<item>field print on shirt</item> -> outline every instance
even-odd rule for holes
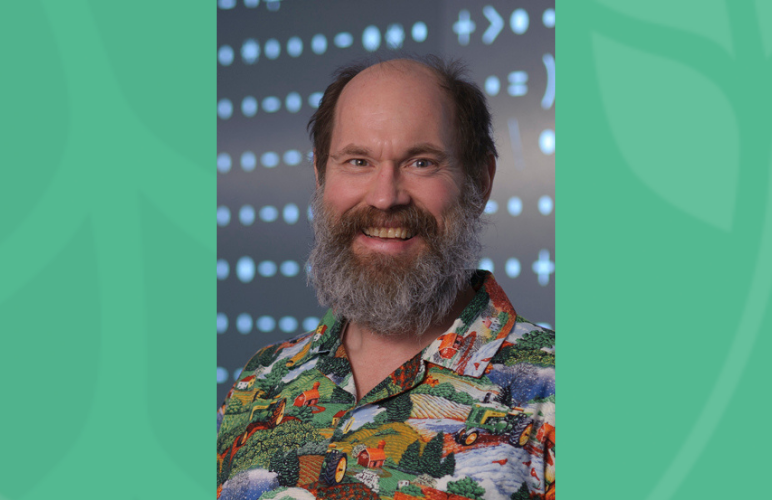
[[[218,414],[218,495],[220,499],[349,498],[390,498],[396,500],[554,498],[555,474],[554,333],[517,317],[506,298],[502,300],[493,277],[487,274],[476,298],[450,331],[394,372],[356,404],[350,366],[338,338],[342,326],[329,312],[315,332],[260,350],[247,365]]]

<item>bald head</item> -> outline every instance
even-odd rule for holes
[[[453,137],[450,143],[455,145],[455,154],[468,179],[483,191],[489,190],[495,164],[496,150],[492,135],[491,118],[484,95],[476,85],[466,80],[464,67],[458,61],[446,62],[432,55],[421,60],[399,59],[369,64],[356,64],[339,69],[332,84],[327,88],[317,110],[308,124],[314,147],[314,159],[319,182],[323,183],[332,139],[338,124],[347,119],[347,111],[361,110],[374,120],[380,119],[387,120],[390,113],[408,113],[417,118],[419,112],[448,124]]]
[[[406,150],[412,145],[426,144],[443,151],[444,155],[455,160],[457,153],[454,143],[453,108],[447,93],[440,87],[438,78],[431,69],[415,61],[398,60],[381,63],[367,68],[352,79],[342,91],[335,109],[329,154],[334,156],[347,148],[366,149],[379,156],[392,157],[398,153],[395,149],[401,147]],[[436,133],[427,133],[432,128]]]
[[[343,94],[352,89],[357,89],[386,82],[396,83],[401,82],[404,89],[419,86],[433,87],[440,91],[441,83],[437,74],[432,68],[420,62],[408,59],[396,59],[378,63],[366,68],[354,76],[344,89]]]
[[[404,101],[411,104],[419,104],[424,100],[428,99],[433,106],[447,108],[451,111],[452,104],[447,94],[441,87],[438,76],[432,69],[421,63],[411,60],[399,59],[376,64],[365,69],[356,75],[343,89],[336,107],[335,118],[339,117],[341,112],[348,107],[366,105],[368,100],[375,97],[382,97],[390,101]]]

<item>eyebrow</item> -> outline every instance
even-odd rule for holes
[[[449,154],[443,150],[430,143],[420,143],[407,150],[406,155],[408,157],[419,155],[430,155],[435,157],[440,163],[448,160]],[[370,149],[352,144],[349,144],[334,154],[330,154],[331,158],[336,161],[345,156],[358,156],[367,157],[372,154]]]
[[[440,162],[443,162],[447,160],[449,156],[448,153],[443,150],[438,148],[434,145],[430,143],[421,143],[415,146],[414,146],[407,151],[407,156],[425,155],[426,154],[433,156]]]
[[[338,161],[340,157],[347,156],[370,156],[371,152],[369,149],[357,146],[353,144],[350,144],[345,147],[334,154],[330,154],[330,156],[333,160]]]

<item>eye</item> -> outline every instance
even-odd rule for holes
[[[435,164],[432,160],[426,159],[420,158],[422,159],[417,159],[412,162],[412,165],[418,168],[427,168]]]
[[[367,160],[366,160],[358,158],[356,159],[352,159],[347,162],[351,164],[351,165],[359,167],[364,167],[368,165],[368,164]]]

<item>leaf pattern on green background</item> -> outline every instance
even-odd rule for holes
[[[13,199],[13,204],[0,211],[0,243],[13,232],[24,219],[24,215],[33,207],[44,193],[63,151],[67,137],[66,128],[70,113],[67,99],[63,63],[57,50],[53,49],[55,42],[50,24],[39,1],[19,2],[17,15],[38,20],[24,34],[20,41],[13,28],[18,21],[16,16],[0,14],[0,44],[2,48],[3,74],[3,90],[0,94],[0,108],[2,112],[2,137],[3,153],[0,171],[0,200],[7,202]],[[21,43],[28,50],[18,50]]]
[[[12,409],[17,417],[5,419],[6,425],[0,427],[0,449],[19,466],[13,468],[13,473],[0,474],[0,494],[19,499],[57,465],[82,436],[86,422],[84,418],[94,403],[101,342],[100,335],[100,316],[93,306],[98,302],[99,289],[96,269],[91,264],[96,258],[91,224],[83,224],[54,259],[46,265],[13,296],[0,303],[0,316],[3,320],[3,335],[13,336],[12,343],[4,343],[0,353],[0,380],[12,382],[3,385],[3,399],[7,411]],[[79,283],[78,294],[73,294],[73,283]],[[20,325],[12,331],[4,331],[8,325]],[[71,334],[73,325],[77,325],[77,335]]]
[[[12,186],[3,200],[15,208],[16,228],[0,237],[0,312],[5,336],[0,359],[5,382],[10,380],[13,417],[0,431],[0,440],[8,465],[0,476],[0,497],[34,499],[76,495],[143,499],[148,493],[169,498],[210,498],[213,488],[199,471],[203,434],[211,425],[210,401],[216,385],[210,373],[200,370],[203,351],[214,365],[214,338],[211,333],[215,307],[213,265],[215,253],[215,172],[207,166],[215,148],[214,117],[201,106],[191,106],[185,118],[194,123],[211,123],[211,133],[189,140],[184,156],[173,138],[158,134],[141,121],[120,89],[133,83],[110,69],[125,62],[119,55],[107,54],[98,34],[100,29],[85,0],[70,2],[45,1],[37,14],[42,30],[50,22],[50,34],[39,37],[62,61],[29,76],[39,79],[23,87],[15,98],[26,104],[39,97],[35,85],[41,80],[52,84],[51,127],[41,125],[39,136],[20,130],[18,143],[44,167],[28,173],[39,193],[30,194],[24,186]],[[195,387],[211,397],[191,398],[201,403],[201,411],[186,407],[201,419],[159,410],[172,397],[158,382],[178,377],[202,382]],[[187,271],[176,275],[197,290],[211,290],[209,295],[190,293],[185,301],[166,289],[163,297],[154,292],[167,285],[169,258]],[[171,428],[186,438],[183,448],[171,449],[163,432]],[[144,95],[158,116],[167,112],[157,91]],[[175,345],[183,355],[158,360],[159,345]],[[159,21],[169,26],[181,6],[175,3]],[[183,321],[168,323],[169,316],[160,307],[185,315]],[[174,238],[157,247],[159,226]],[[179,73],[179,68],[168,67],[152,72],[155,77]],[[202,348],[195,336],[204,334],[212,341]],[[213,29],[200,37],[214,47]],[[159,43],[164,34],[154,34],[147,43]],[[180,123],[178,117],[161,125],[171,127]],[[58,82],[55,77],[59,67],[66,68]],[[214,96],[214,75],[207,76]],[[209,66],[200,61],[193,65],[198,69]],[[20,29],[10,34],[18,42]],[[134,53],[132,63],[143,59]]]
[[[665,250],[643,266],[652,283],[636,282],[639,300],[665,306],[652,315],[653,323],[627,332],[637,340],[644,337],[646,346],[630,358],[629,365],[639,360],[656,361],[651,373],[640,372],[645,379],[634,398],[663,404],[671,396],[662,387],[688,400],[696,391],[679,392],[685,377],[701,376],[702,402],[665,404],[671,416],[666,428],[673,433],[660,442],[638,446],[623,467],[636,472],[634,461],[648,468],[647,484],[634,492],[649,500],[667,500],[677,495],[734,497],[755,490],[755,486],[713,480],[727,470],[726,457],[742,455],[745,464],[763,459],[763,451],[725,437],[738,415],[731,410],[754,399],[749,371],[769,357],[754,351],[759,346],[772,286],[772,176],[769,146],[772,129],[768,93],[772,80],[768,43],[759,31],[765,24],[751,2],[724,2],[732,53],[684,24],[673,12],[637,15],[635,9],[619,9],[593,1],[588,7],[594,22],[586,34],[601,93],[593,96],[602,110],[595,118],[610,153],[602,155],[630,168],[645,187],[668,201],[670,205],[651,203],[635,195],[651,216],[651,227],[630,225],[614,237],[635,238]],[[695,184],[680,205],[667,194],[667,184],[680,180],[667,169],[642,174],[643,163],[633,156],[644,154],[650,132],[644,131],[644,122],[652,129],[677,130],[671,115],[693,127],[685,136],[694,142],[725,156],[702,164],[707,174],[732,183],[723,188],[734,200],[709,209],[703,193],[717,192],[716,185]],[[700,354],[679,370],[662,367],[669,355],[656,342],[688,342],[691,347],[675,352]],[[652,420],[646,413],[640,417],[622,417],[625,428],[639,424],[633,432],[661,434],[661,428],[644,429]],[[663,339],[646,339],[652,328],[664,323],[681,327]],[[680,268],[693,269],[695,263],[703,263],[699,281],[663,271]],[[629,248],[624,257],[632,262],[649,258],[645,247]],[[686,107],[673,105],[673,87],[688,95]],[[706,29],[722,30],[714,12],[707,15]],[[648,103],[654,111],[642,110],[641,103],[620,102],[619,94]],[[702,362],[720,349],[721,354],[707,370]],[[695,103],[701,99],[714,115],[698,120],[707,113]],[[650,96],[641,93],[640,78],[649,83]],[[648,221],[638,213],[628,212],[626,219]],[[633,183],[626,178],[625,194],[634,194]],[[689,224],[681,214],[687,213],[701,222]],[[684,259],[677,267],[670,264],[675,255]],[[612,104],[638,113],[625,115]],[[705,223],[724,230],[724,235],[710,229]],[[700,19],[701,10],[695,8],[692,17]],[[694,327],[711,317],[707,327]],[[641,71],[634,67],[633,61],[645,65]],[[633,71],[633,78],[616,74]],[[635,211],[637,206],[629,203],[625,208]],[[647,69],[660,73],[640,75]],[[642,134],[633,139],[631,130]],[[675,18],[663,21],[664,14]],[[625,275],[636,275],[631,268]]]
[[[772,54],[772,3],[768,0],[755,0],[755,6],[757,15],[756,17],[759,27],[764,48],[765,55],[768,59]]]
[[[126,280],[126,286],[114,286],[100,292],[101,303],[77,292],[90,284],[88,280],[73,284],[71,301],[81,300],[88,314],[102,314],[101,335],[111,341],[106,347],[109,357],[98,357],[102,367],[98,373],[99,393],[92,399],[93,405],[84,410],[84,426],[66,455],[52,469],[49,462],[36,469],[32,487],[23,498],[27,500],[76,497],[91,498],[211,498],[213,491],[202,492],[198,484],[190,481],[179,462],[196,458],[169,454],[166,444],[159,444],[155,432],[161,427],[149,421],[155,418],[179,420],[179,433],[194,427],[191,416],[200,414],[197,408],[174,406],[174,411],[149,407],[145,401],[155,371],[144,366],[151,343],[146,341],[145,320],[154,314],[147,311],[142,291],[138,292],[137,283],[146,280],[141,286],[151,287],[164,277],[152,282],[142,275],[142,262],[137,258],[143,245],[153,245],[148,241],[138,243],[137,235],[142,234],[142,222],[136,223],[136,198],[131,193],[153,192],[151,198],[158,201],[156,211],[166,214],[180,230],[213,252],[213,239],[201,235],[191,221],[204,213],[204,220],[211,216],[214,200],[198,200],[199,207],[187,205],[187,201],[178,195],[165,202],[164,194],[181,192],[182,188],[165,178],[179,179],[172,174],[181,162],[174,145],[162,143],[158,135],[138,126],[135,112],[125,112],[123,97],[115,97],[115,81],[107,89],[66,87],[67,92],[79,92],[77,106],[70,107],[70,120],[81,120],[64,131],[57,129],[53,137],[43,137],[46,148],[3,158],[14,168],[14,161],[29,159],[39,175],[36,186],[62,184],[32,195],[40,197],[23,206],[24,189],[18,185],[9,190],[13,195],[8,201],[14,212],[11,218],[19,218],[18,232],[0,234],[0,276],[0,307],[10,306],[11,311],[34,302],[38,292],[44,291],[45,285],[34,287],[32,297],[24,295],[26,283],[34,283],[37,275],[49,279],[45,272],[47,264],[56,261],[71,241],[79,241],[87,217],[101,217],[99,232],[94,225],[93,239],[101,245],[95,256],[102,261],[83,264],[90,269],[127,268],[125,272],[100,277],[100,283],[113,283],[114,278]],[[644,414],[635,408],[649,426],[630,429],[629,420],[620,434],[613,434],[614,440],[631,437],[646,429],[655,431],[651,449],[598,446],[594,454],[584,447],[588,430],[605,428],[609,421],[597,419],[586,407],[585,387],[573,394],[563,392],[567,398],[574,397],[576,411],[565,422],[567,430],[573,423],[575,432],[570,444],[571,432],[565,432],[566,446],[576,445],[591,474],[586,475],[586,490],[599,497],[613,498],[623,495],[639,498],[646,496],[649,482],[661,481],[661,488],[652,493],[651,498],[671,498],[675,490],[682,485],[677,497],[701,496],[705,498],[750,496],[751,490],[764,491],[763,475],[767,466],[763,437],[769,433],[768,428],[742,416],[765,415],[765,382],[768,378],[768,341],[762,335],[754,346],[754,339],[760,331],[770,331],[770,314],[764,316],[765,306],[769,311],[769,297],[772,214],[770,210],[770,116],[767,96],[770,85],[770,48],[767,11],[746,11],[731,20],[732,45],[739,60],[733,60],[718,43],[701,44],[697,41],[678,36],[676,32],[621,21],[591,6],[587,15],[575,17],[573,23],[587,27],[576,40],[559,42],[559,50],[568,69],[569,44],[589,52],[588,32],[594,29],[616,42],[690,66],[692,61],[702,74],[721,88],[737,112],[741,145],[737,203],[731,235],[710,236],[710,228],[695,220],[691,228],[667,224],[667,217],[659,213],[655,222],[664,222],[667,230],[682,235],[684,239],[694,238],[695,226],[699,237],[698,245],[678,247],[685,253],[697,250],[694,256],[704,258],[703,250],[716,248],[711,244],[720,239],[720,251],[708,255],[714,264],[730,269],[737,277],[730,290],[737,300],[716,300],[715,293],[718,287],[726,287],[728,282],[720,279],[711,283],[713,270],[706,263],[705,274],[709,279],[697,286],[687,281],[687,287],[671,295],[687,295],[677,307],[682,316],[701,312],[720,315],[726,328],[707,328],[694,332],[693,317],[683,316],[685,327],[661,332],[663,338],[652,341],[664,344],[691,334],[695,339],[710,336],[710,342],[699,346],[719,344],[720,349],[729,352],[729,371],[717,373],[716,398],[717,406],[707,408],[707,424],[684,418],[680,406],[656,406],[657,399],[642,401],[655,412],[664,412],[665,418],[657,421],[654,414]],[[583,258],[574,267],[584,266],[592,272],[580,294],[592,298],[586,311],[579,311],[583,319],[592,319],[591,315],[631,301],[648,298],[636,304],[636,317],[619,317],[615,325],[628,325],[630,318],[645,325],[643,331],[650,333],[663,316],[656,302],[661,296],[633,290],[626,280],[630,271],[628,253],[611,261],[613,268],[609,267],[609,253],[603,254],[599,262],[593,261],[590,252],[581,253],[580,245],[569,243],[562,253],[567,262],[578,254]],[[51,0],[44,2],[47,11],[41,18],[50,18],[58,33],[56,41],[45,50],[70,56],[66,71],[83,72],[90,71],[99,77],[105,70],[104,49],[92,32],[93,18],[82,2],[58,2]],[[191,32],[183,27],[190,25],[195,27],[195,35],[208,40],[206,50],[214,52],[214,33],[202,33],[200,27],[207,24],[199,19],[191,19],[197,6],[185,3],[185,21],[181,25],[179,16],[170,16],[162,4],[146,4],[136,8],[149,17],[166,16],[170,23],[177,22],[175,36],[190,36]],[[37,4],[32,0],[28,2],[9,2],[21,15],[4,17],[5,26],[17,28],[9,31],[10,40],[22,40],[26,47],[34,47],[30,36],[39,20],[27,21]],[[166,366],[171,388],[178,377],[187,377],[189,371],[178,368],[194,366],[196,342],[184,343],[191,338],[180,334],[180,356],[168,360]],[[24,371],[30,366],[36,366],[33,353],[20,352],[19,356],[4,358],[3,368],[14,376],[32,379],[38,374]],[[599,295],[606,298],[614,294],[623,298],[610,304],[599,304],[590,284],[597,278],[612,275],[618,280],[613,292]],[[28,442],[38,448],[54,446],[58,439],[68,439],[67,431],[42,431]],[[3,324],[3,329],[24,332],[27,324],[45,324],[50,319],[25,316]],[[3,479],[23,467],[37,467],[35,463],[24,463],[5,450]],[[17,401],[10,401],[13,417],[2,433],[11,433],[26,429]],[[693,364],[664,366],[656,356],[648,367],[677,375],[693,370]],[[582,379],[581,371],[598,362],[597,353],[586,348],[575,351],[573,356],[586,355],[590,362],[574,363],[580,370],[569,378]],[[638,382],[643,393],[650,384],[650,373],[634,373],[629,368],[620,372],[621,378]],[[64,152],[53,155],[54,159],[64,158],[63,163],[42,161],[60,144],[66,144],[67,130],[79,133],[78,142],[70,142]],[[609,209],[598,191],[592,192],[591,183],[576,184],[589,189],[592,198],[574,197],[581,204],[596,204],[599,210]],[[36,112],[47,108],[39,106],[33,87],[15,97],[30,104],[30,109]],[[599,463],[605,478],[612,482],[620,477],[633,479],[621,489],[609,489],[608,484],[598,482]],[[143,29],[144,21],[125,43],[130,47],[134,38],[145,37],[163,41],[163,37]],[[583,157],[566,155],[568,162],[561,162],[559,180],[568,178],[574,162]],[[66,363],[52,368],[54,374],[64,380],[78,374]],[[645,264],[641,269],[657,278],[663,277],[678,280],[679,276],[660,273],[654,264]],[[213,145],[203,145],[202,166],[189,169],[207,172],[207,156],[215,149]],[[84,56],[79,57],[69,44],[80,37],[86,39]],[[564,295],[561,305],[564,319],[570,302],[581,302],[582,297],[578,294],[572,297]],[[728,10],[741,10],[753,2],[727,2]],[[145,54],[138,50],[136,54],[121,52],[111,55],[140,60]],[[756,348],[749,359],[755,372],[742,374],[750,348]],[[684,442],[688,451],[674,463],[671,456]],[[750,423],[751,434],[732,435],[731,431]],[[117,326],[121,326],[120,334],[126,334],[126,345],[119,344],[114,335]],[[672,476],[660,477],[658,467],[667,468],[674,464]],[[204,325],[210,325],[213,321],[205,306],[201,310]],[[57,315],[62,332],[73,333],[73,328]],[[567,94],[576,82],[567,78],[560,89]],[[189,433],[191,441],[214,440],[202,434]],[[693,441],[684,441],[690,428],[700,429]],[[189,315],[197,315],[201,304],[188,303]],[[593,81],[589,94],[593,105],[599,107]],[[4,139],[14,152],[16,135],[5,135]],[[58,107],[39,115],[57,120]],[[98,113],[98,107],[119,107],[115,116],[110,112]],[[160,96],[146,95],[147,99],[162,107],[164,102]],[[212,393],[210,381],[201,400],[209,402]],[[85,135],[94,132],[100,141],[108,139],[104,147]],[[560,5],[561,16],[570,12],[571,2]],[[613,147],[613,141],[603,132],[602,145]],[[89,79],[69,76],[67,81],[82,84]],[[558,29],[558,38],[569,31],[569,22]],[[185,190],[193,192],[200,188],[201,182],[197,180]],[[610,379],[608,372],[601,372],[594,382]],[[620,339],[638,331],[615,331]],[[590,225],[582,226],[582,231],[608,229]],[[634,458],[642,460],[632,471],[628,461]],[[207,478],[211,464],[207,458],[202,476]],[[215,15],[214,3],[205,8],[213,20]],[[720,413],[727,404],[733,404],[736,411]],[[87,394],[90,389],[81,383],[75,390]],[[175,78],[172,68],[158,78]],[[669,433],[676,425],[685,426],[682,433]],[[590,426],[575,428],[576,421],[589,421]],[[110,132],[102,129],[126,122],[125,129],[119,126]],[[214,112],[210,114],[209,123],[214,137]],[[720,419],[719,433],[714,436],[710,433]],[[0,486],[0,498],[12,494]],[[704,351],[695,353],[689,350],[684,355],[704,356]],[[668,261],[661,255],[654,262],[658,265]],[[615,237],[597,240],[604,246]],[[19,50],[17,45],[6,45],[6,50]],[[170,126],[188,125],[181,119]],[[624,355],[614,344],[612,353]],[[73,411],[73,405],[64,405],[62,410]],[[45,339],[58,333],[49,329]],[[119,355],[122,347],[129,348],[124,356]],[[126,304],[121,300],[126,297],[135,297]],[[214,72],[214,62],[207,62],[208,67]],[[175,403],[174,394],[170,394],[168,402]],[[563,224],[563,242],[568,230]],[[642,311],[654,313],[639,318]],[[568,272],[563,283],[567,285],[570,280]],[[56,104],[67,107],[70,100]],[[213,272],[206,271],[211,278],[214,290]],[[185,254],[185,247],[179,247],[180,255]],[[757,442],[758,432],[762,432],[762,440]],[[205,332],[211,332],[211,326],[204,326]],[[738,393],[732,393],[739,380]],[[581,97],[570,101],[575,106]],[[659,352],[666,352],[666,346],[662,345]],[[189,292],[185,298],[190,298],[196,292]],[[623,160],[614,152],[613,159]],[[628,477],[619,472],[631,471]],[[71,354],[69,350],[63,350],[62,355]],[[765,32],[757,39],[759,29]],[[162,178],[155,185],[156,175]],[[204,456],[212,450],[207,446]],[[60,195],[50,196],[52,190]],[[124,214],[135,214],[133,219]],[[624,236],[631,232],[619,231]],[[211,269],[207,263],[202,269]],[[44,171],[49,164],[52,170]],[[60,173],[53,173],[60,166]]]
[[[698,35],[716,43],[729,53],[733,50],[729,23],[727,19],[727,10],[724,0],[702,0],[698,3],[681,1],[665,0],[649,0],[645,2],[623,2],[612,0],[596,0],[599,4],[632,18],[673,28]]]
[[[170,23],[185,23],[186,5],[173,2],[159,2],[151,0],[138,0],[131,2],[106,2],[99,0],[88,0],[88,7],[93,16],[101,47],[106,52],[108,65],[114,73],[116,83],[125,100],[142,124],[169,147],[194,165],[200,165],[200,160],[190,146],[190,139],[186,129],[178,124],[198,120],[199,107],[190,105],[201,95],[190,90],[196,86],[180,85],[179,80],[163,77],[173,71],[185,71],[193,81],[202,81],[211,78],[215,67],[215,44],[206,37],[186,36],[143,36],[143,32],[162,33],[170,31]],[[208,66],[201,64],[202,54],[211,54],[212,64]],[[211,104],[213,117],[216,94],[214,87],[211,94]],[[216,123],[214,119],[210,123],[212,137],[216,134]],[[212,4],[211,24],[216,22],[216,9]],[[134,57],[136,53],[144,54],[142,58]],[[163,96],[163,99],[151,98],[147,96]],[[159,38],[163,40],[163,46],[159,46]],[[198,75],[191,75],[191,71],[198,71]],[[138,26],[142,27],[140,32],[136,31]]]
[[[677,62],[649,54],[596,34],[593,41],[602,99],[613,135],[629,167],[652,190],[671,204],[704,222],[728,231],[731,227],[735,202],[739,159],[738,127],[733,110],[719,87],[695,70]]]
[[[190,365],[183,360],[180,364],[186,368],[183,373],[170,373],[169,360],[178,358],[192,340],[189,335],[201,328],[202,313],[192,313],[189,302],[173,299],[181,290],[201,290],[202,300],[206,305],[203,316],[205,321],[215,315],[216,290],[209,273],[192,272],[202,261],[213,262],[211,250],[200,244],[169,217],[159,210],[152,201],[144,198],[139,206],[143,240],[153,242],[153,247],[145,246],[142,251],[144,281],[155,284],[145,290],[144,297],[147,314],[147,338],[148,368],[147,400],[148,408],[157,409],[166,407],[175,401],[186,402],[186,420],[191,428],[211,426],[209,397],[201,398],[202,393],[210,397],[216,387],[210,372],[198,364]],[[197,441],[187,432],[182,432],[177,412],[149,411],[149,423],[155,439],[169,457],[174,457],[179,467],[187,476],[188,480],[206,491],[212,490],[212,476],[199,474],[195,466],[201,460],[197,455]],[[213,335],[207,335],[207,367],[216,366],[216,340]],[[174,389],[174,395],[169,394],[170,379],[179,379],[181,383],[170,382]]]

